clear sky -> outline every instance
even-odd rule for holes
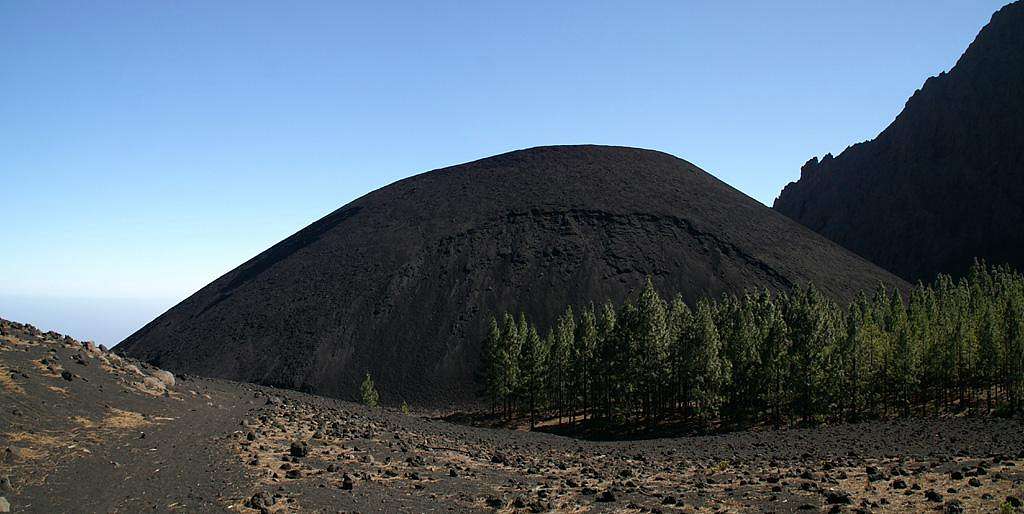
[[[484,8],[486,2],[218,2],[177,0],[136,2],[0,1],[0,316],[111,344],[234,266],[348,201],[408,175],[519,148],[549,144],[596,143],[657,148],[691,161],[767,205],[807,159],[876,136],[928,76],[949,69],[1003,0],[828,1],[508,2]]]

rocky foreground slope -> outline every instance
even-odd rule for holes
[[[784,187],[773,208],[860,255],[910,281],[930,280],[939,272],[957,274],[965,272],[977,256],[993,264],[1008,264],[1024,269],[1024,195],[1024,1],[1016,1],[998,11],[950,71],[931,78],[908,100],[904,109],[888,127],[873,140],[851,146],[837,156],[826,155],[820,162],[816,157],[803,166],[799,180]]]
[[[420,512],[434,511],[569,512],[789,512],[946,511],[995,512],[1019,507],[1024,481],[1024,431],[1020,421],[991,419],[908,420],[895,423],[868,423],[817,429],[747,432],[701,437],[624,442],[588,442],[535,433],[475,428],[288,391],[225,381],[166,375],[151,367],[27,325],[0,320],[0,511],[27,512]]]
[[[903,288],[904,282],[749,198],[686,161],[661,152],[622,147],[568,146],[532,148],[410,177],[359,198],[276,245],[207,286],[123,341],[116,351],[177,371],[290,388],[341,398],[353,398],[366,371],[372,374],[386,402],[440,405],[477,399],[480,351],[488,317],[509,309],[522,310],[543,328],[567,305],[621,298],[650,277],[665,294],[681,293],[690,302],[703,296],[757,289],[785,290],[808,281],[839,300],[883,283]]]

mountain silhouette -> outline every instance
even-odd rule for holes
[[[950,71],[931,78],[908,100],[903,111],[876,139],[849,147],[839,155],[812,159],[802,167],[800,179],[784,187],[773,208],[907,280],[930,280],[937,272],[963,274],[977,256],[993,264],[1007,263],[1024,268],[1024,115],[1024,2],[1017,1],[998,10]]]

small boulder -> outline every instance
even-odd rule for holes
[[[11,506],[8,500],[4,497],[0,495],[0,513],[6,513],[11,512]]]
[[[174,387],[175,383],[175,378],[173,374],[167,371],[163,370],[158,370],[154,372],[153,371],[152,376],[163,382],[165,386],[169,388]]]
[[[604,490],[596,499],[597,502],[615,502],[616,498],[615,494],[610,490]]]
[[[962,503],[958,500],[954,500],[946,503],[944,507],[944,512],[947,514],[961,514],[965,512],[965,508]]]
[[[826,500],[828,504],[836,505],[837,504],[852,504],[852,498],[850,494],[844,491],[826,491],[824,494]]]
[[[290,446],[289,454],[293,457],[304,457],[308,455],[308,446],[306,442],[302,441],[293,441]]]

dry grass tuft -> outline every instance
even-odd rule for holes
[[[106,428],[133,429],[149,425],[150,421],[146,420],[142,414],[135,412],[112,408],[110,413],[100,424]]]
[[[0,366],[0,388],[10,394],[25,394],[23,388],[12,379],[10,372],[7,368]]]
[[[63,396],[67,396],[69,394],[67,390],[63,388],[54,386],[47,386],[47,389],[51,391],[59,394]]]
[[[29,460],[37,460],[43,458],[53,450],[63,445],[58,438],[52,435],[24,432],[13,432],[5,435],[6,439],[11,443],[15,443],[22,448],[22,458]]]

